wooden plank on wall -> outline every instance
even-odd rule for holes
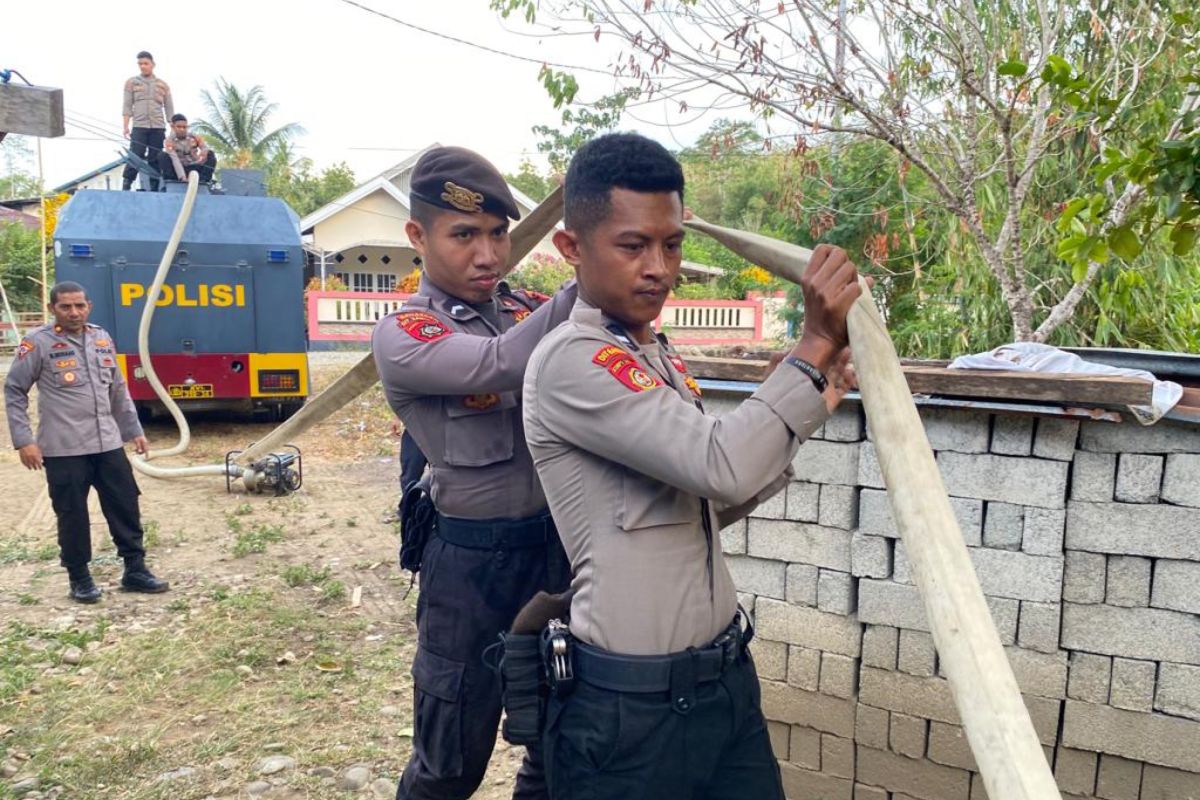
[[[1034,401],[1078,405],[1150,405],[1153,384],[1132,378],[1069,374],[979,370],[961,370],[919,365],[904,365],[903,371],[912,393],[981,399]],[[690,356],[686,360],[695,377],[721,380],[760,382],[765,379],[768,363],[764,360]]]
[[[65,134],[64,119],[63,94],[61,89],[45,87],[21,85],[12,82],[0,85],[0,132],[45,137],[59,137]]]

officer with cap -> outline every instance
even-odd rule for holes
[[[412,216],[404,230],[425,264],[418,293],[376,325],[371,346],[388,401],[430,463],[432,535],[419,551],[421,584],[417,610],[418,648],[412,667],[415,693],[413,753],[398,786],[397,798],[450,800],[469,797],[481,782],[494,746],[502,708],[498,676],[483,664],[482,652],[509,628],[518,610],[539,590],[560,591],[568,584],[567,564],[524,439],[519,394],[527,360],[540,339],[566,319],[577,297],[573,282],[552,298],[510,289],[502,280],[510,253],[509,219],[519,219],[519,210],[502,175],[481,156],[459,147],[440,147],[423,154],[413,171],[410,195]],[[545,798],[540,752],[532,748],[517,775],[514,798]],[[402,560],[424,516],[404,514]]]
[[[610,134],[589,142],[574,155],[565,183],[565,230],[555,233],[555,244],[576,270],[580,297],[569,321],[542,340],[531,359],[524,383],[524,417],[529,446],[575,571],[568,635],[551,630],[553,645],[568,647],[569,671],[557,657],[548,666],[557,687],[545,716],[544,750],[551,798],[783,800],[780,775],[760,708],[758,680],[747,647],[753,630],[737,608],[736,594],[716,533],[785,487],[799,444],[821,425],[845,392],[848,356],[845,317],[859,291],[854,267],[840,250],[818,246],[806,275],[804,337],[758,390],[738,408],[718,418],[704,414],[700,390],[683,360],[652,327],[681,267],[684,175],[678,163],[661,145],[634,134]]]
[[[91,486],[96,488],[112,539],[126,566],[120,586],[127,591],[154,593],[167,591],[168,583],[158,580],[146,567],[138,499],[139,491],[122,444],[130,441],[142,455],[149,449],[116,357],[111,336],[104,329],[86,322],[92,306],[81,284],[63,281],[51,288],[49,308],[56,322],[32,330],[21,343],[5,383],[6,412],[11,439],[23,465],[32,470],[45,469],[52,504],[56,514],[61,563],[68,571],[71,599],[83,603],[95,603],[102,597],[90,574],[91,534],[87,502]],[[35,384],[38,388],[39,429],[34,437],[28,414],[29,392]]]

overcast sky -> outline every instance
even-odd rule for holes
[[[132,3],[109,0],[61,0],[55,3],[5,2],[0,21],[0,66],[20,70],[32,83],[63,88],[68,121],[66,137],[42,141],[46,185],[51,188],[116,158],[121,127],[121,92],[124,80],[136,73],[135,53],[146,48],[156,56],[157,74],[172,85],[176,110],[193,118],[203,116],[199,93],[221,75],[242,88],[259,84],[279,107],[275,122],[300,122],[308,132],[297,140],[298,151],[321,166],[345,160],[362,180],[434,141],[471,147],[485,154],[504,170],[515,170],[524,155],[544,167],[531,127],[560,121],[537,77],[540,65],[493,54],[415,31],[336,0],[208,0],[194,3]],[[530,34],[522,21],[504,22],[488,8],[488,0],[360,0],[367,5],[414,24],[528,58],[607,69],[617,43],[585,37],[544,40]],[[692,142],[712,120],[673,126],[674,108],[663,105],[638,108],[639,121],[627,118],[622,127],[644,132],[674,149]],[[612,77],[578,72],[584,99],[594,99],[614,90]]]

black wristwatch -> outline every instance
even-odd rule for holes
[[[814,366],[810,363],[793,355],[789,355],[784,358],[784,362],[798,369],[810,378],[819,393],[823,393],[826,389],[828,384],[824,375]]]

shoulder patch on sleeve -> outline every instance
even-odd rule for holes
[[[399,312],[396,317],[397,325],[414,338],[423,342],[430,342],[451,334],[452,332],[444,323],[430,312]]]
[[[29,338],[23,338],[19,344],[17,351],[17,359],[19,360],[24,358],[29,353],[35,349],[34,343]]]
[[[592,359],[593,363],[604,368],[618,381],[632,391],[639,392],[660,387],[664,385],[657,378],[646,372],[628,352],[614,345],[606,345],[598,350]]]
[[[540,303],[545,303],[551,300],[550,296],[533,290],[525,289],[524,292],[528,297]]]

